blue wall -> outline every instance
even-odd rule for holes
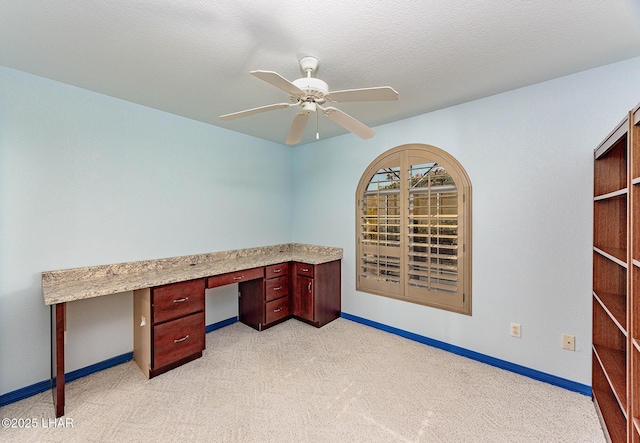
[[[350,135],[329,139],[297,148],[294,152],[294,241],[325,244],[344,248],[342,311],[359,317],[587,385],[591,385],[591,299],[593,150],[640,100],[640,57],[377,127],[378,134],[367,142]],[[387,150],[406,143],[423,143],[436,146],[452,154],[466,169],[473,187],[473,313],[471,317],[355,291],[355,191],[362,173],[377,156]],[[576,335],[576,352],[561,349],[562,333]],[[510,322],[521,323],[522,339],[510,337]]]
[[[49,308],[43,305],[39,273],[49,270],[192,254],[291,242],[292,152],[290,148],[2,67],[0,71],[0,395],[49,378]],[[70,371],[132,350],[132,315],[131,293],[69,304],[67,367]]]
[[[0,395],[49,378],[49,311],[41,299],[40,272],[47,270],[192,254],[296,241],[344,248],[343,275],[343,312],[587,385],[590,381],[592,170],[593,149],[640,99],[640,57],[375,128],[379,135],[365,142],[350,134],[293,148],[261,140],[5,68],[0,67]],[[362,172],[377,155],[398,145],[412,142],[432,144],[453,154],[468,171],[473,187],[473,317],[454,314],[355,291],[355,189]],[[131,292],[117,295],[69,304],[67,371],[71,371],[132,351]],[[561,333],[576,335],[576,353],[560,349]],[[522,339],[509,337],[509,322],[522,323]],[[233,291],[226,291],[224,310],[234,310]]]

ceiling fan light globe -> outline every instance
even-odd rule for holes
[[[302,112],[309,114],[315,113],[316,111],[316,103],[312,101],[309,101],[301,103]]]

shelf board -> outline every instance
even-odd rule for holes
[[[594,246],[594,251],[607,258],[613,261],[626,269],[627,265],[626,261],[620,260],[617,256],[626,257],[626,250],[621,248],[612,248],[605,251],[599,248]]]
[[[626,302],[626,297],[620,294],[606,293],[599,293],[593,292],[593,295],[605,311],[611,318],[625,336],[627,335],[626,319],[627,315]]]
[[[632,342],[633,346],[637,352],[640,352],[640,344],[636,338],[632,338]]]
[[[624,351],[614,349],[594,344],[593,349],[596,356],[617,400],[618,406],[626,416],[627,395],[626,390],[626,356]]]
[[[626,432],[627,424],[625,418],[620,414],[616,413],[616,409],[620,409],[612,395],[606,392],[597,390],[593,390],[593,396],[598,414],[602,418],[601,422],[612,443],[625,443],[627,440]]]
[[[636,417],[633,417],[633,423],[635,430],[636,433],[640,434],[640,419]]]
[[[628,194],[628,188],[625,188],[597,196],[594,196],[594,201],[597,201],[604,200]]]
[[[636,177],[632,179],[632,184],[635,185],[640,185],[640,177]]]

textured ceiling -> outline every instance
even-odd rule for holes
[[[321,60],[316,76],[327,82],[331,90],[390,85],[400,93],[398,102],[348,103],[334,105],[371,127],[640,55],[640,0],[282,0],[278,1],[234,0],[0,0],[0,61],[1,65],[283,144],[296,109],[279,110],[227,122],[220,121],[218,115],[289,100],[286,93],[248,74],[250,70],[274,70],[291,81],[302,76],[297,60],[309,54]],[[321,116],[319,123],[320,136],[326,138],[347,132]],[[311,119],[302,143],[315,140],[315,119]]]

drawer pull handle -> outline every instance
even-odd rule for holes
[[[277,286],[279,287],[276,287],[272,290],[277,291],[278,291],[282,289],[283,287],[281,286]]]
[[[282,269],[276,269],[272,272],[277,273],[281,273],[282,271]]]
[[[276,309],[274,309],[273,312],[276,313],[282,311],[282,307]]]
[[[189,338],[189,335],[186,335],[186,336],[180,339],[174,339],[174,344],[185,341],[186,340]]]
[[[312,283],[310,281],[308,284],[308,292],[311,292],[311,287]]]
[[[301,271],[304,272],[309,272],[309,269],[307,268],[301,268]]]
[[[175,299],[174,298],[173,303],[181,303],[186,301],[190,298],[189,297],[185,297],[181,299]]]
[[[233,280],[240,280],[244,277],[242,276],[236,276],[238,277],[233,277]]]

